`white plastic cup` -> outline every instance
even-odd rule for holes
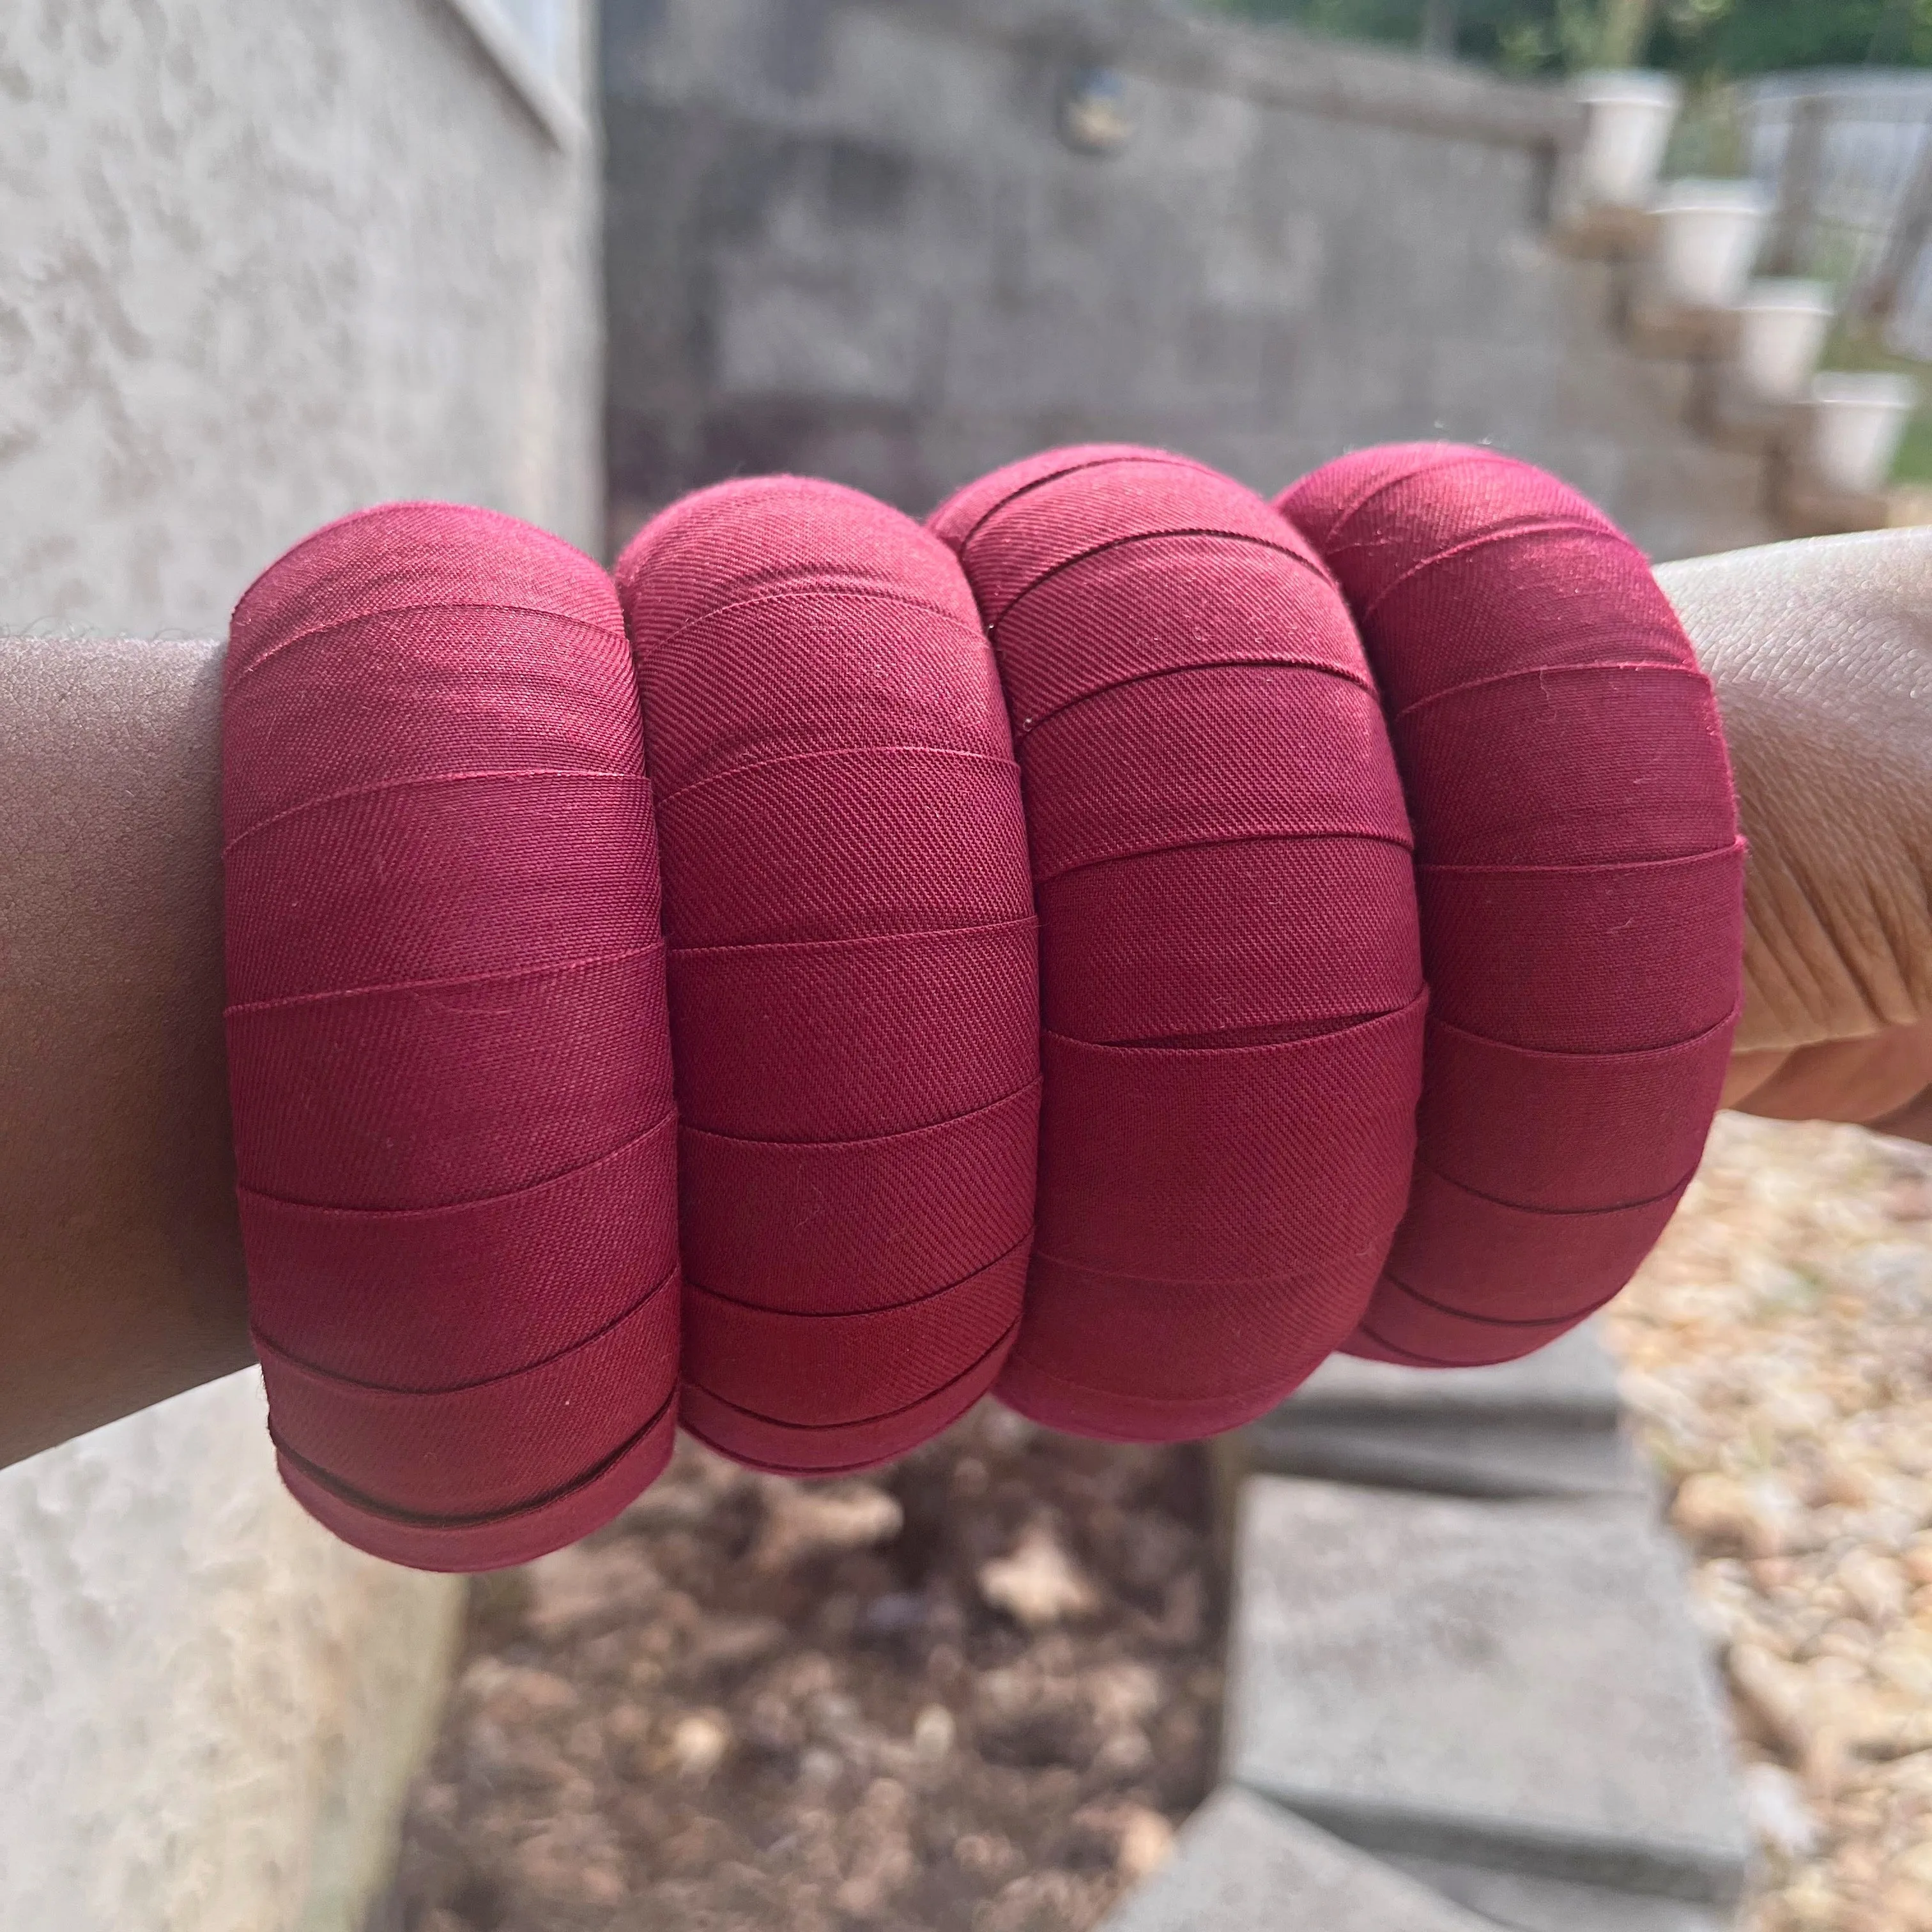
[[[1803,400],[1823,348],[1835,313],[1831,285],[1822,281],[1792,279],[1763,279],[1751,282],[1738,304],[1735,366],[1744,388],[1760,400],[1783,404]]]
[[[1907,423],[1917,405],[1918,386],[1912,377],[1900,374],[1827,372],[1814,376],[1810,387],[1812,423],[1811,458],[1817,478],[1830,489],[1862,495],[1882,490],[1887,482]]]
[[[1762,186],[1749,181],[1686,179],[1666,184],[1652,202],[1656,221],[1654,259],[1658,294],[1666,302],[1696,308],[1731,308],[1744,292],[1772,207],[1771,196]]]
[[[1654,187],[1682,98],[1682,84],[1672,76],[1637,69],[1595,71],[1578,76],[1572,83],[1572,94],[1587,110],[1584,134],[1576,157],[1576,187],[1583,205],[1636,209],[1646,205]]]

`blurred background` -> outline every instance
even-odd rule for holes
[[[1910,4],[1486,4],[1486,0],[1238,0],[1198,9],[969,4],[861,9],[776,1],[770,7],[612,4],[604,13],[610,490],[620,527],[691,484],[742,470],[793,467],[834,475],[920,512],[981,470],[1040,446],[1102,436],[1184,447],[1268,492],[1350,444],[1435,436],[1496,442],[1576,482],[1660,557],[1710,551],[1798,527],[1886,521],[1883,488],[1929,473],[1909,360],[1932,345],[1922,259],[1932,196],[1923,154],[1931,94],[1910,68],[1932,31]],[[1825,411],[1825,476],[1767,475],[1819,441],[1774,416],[1792,405]],[[1896,376],[1821,404],[1810,387],[1816,367]]]
[[[372,501],[440,496],[511,511],[608,558],[655,509],[720,477],[787,468],[842,479],[919,514],[985,469],[1067,440],[1152,442],[1188,452],[1268,494],[1352,446],[1438,436],[1496,443],[1574,482],[1662,560],[1798,535],[1932,522],[1932,0],[0,0],[0,632],[217,636],[249,578],[316,524]],[[599,1539],[475,1587],[392,1570],[332,1543],[277,1486],[255,1377],[236,1377],[0,1474],[0,1920],[12,1932],[761,1932],[764,1927],[1087,1932],[1166,1867],[1220,1760],[1238,1484],[1301,1429],[1219,1449],[1117,1451],[1051,1438],[993,1409],[877,1478],[800,1490],[683,1450],[671,1475]],[[1590,1346],[1582,1383],[1510,1401],[1601,1425],[1580,1486],[1658,1484],[1694,1558],[1684,1654],[1721,1664],[1742,1838],[1694,1899],[1485,1891],[1435,1869],[1430,1892],[1518,1932],[1914,1932],[1932,1921],[1932,1186],[1919,1154],[1859,1133],[1724,1122],[1670,1239]],[[1508,1438],[1405,1481],[1466,1496],[1546,1495],[1570,1454]],[[1648,1474],[1624,1462],[1608,1348]],[[1366,1580],[1398,1604],[1408,1574],[1398,1547]]]

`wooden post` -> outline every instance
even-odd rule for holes
[[[1881,333],[1894,317],[1907,283],[1932,236],[1932,127],[1928,127],[1918,161],[1889,221],[1876,266],[1869,273],[1862,275],[1847,305],[1850,316],[1875,333]]]
[[[1425,56],[1445,59],[1454,58],[1456,50],[1458,21],[1458,0],[1424,0],[1420,31],[1420,50]]]
[[[1800,275],[1806,271],[1816,214],[1830,106],[1826,97],[1804,94],[1791,99],[1790,128],[1780,170],[1772,233],[1763,260],[1763,272],[1772,276]]]
[[[1655,0],[1605,0],[1598,58],[1600,64],[1608,69],[1628,68],[1640,64],[1654,19]]]

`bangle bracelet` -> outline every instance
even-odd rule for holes
[[[988,1391],[1042,1424],[1114,1439],[1178,1439],[1237,1426],[1280,1400],[1333,1350],[1438,1365],[1510,1360],[1557,1336],[1619,1288],[1669,1219],[1714,1112],[1739,998],[1743,850],[1714,700],[1641,555],[1554,478],[1488,451],[1430,445],[1364,452],[1318,470],[1272,506],[1202,466],[1158,452],[1104,446],[1052,452],[972,484],[920,526],[850,489],[789,477],[725,484],[677,503],[639,533],[610,578],[569,547],[494,512],[395,504],[328,526],[271,567],[236,609],[224,706],[229,1054],[250,1309],[284,1478],[311,1511],[360,1547],[422,1568],[472,1570],[530,1559],[609,1520],[662,1468],[676,1425],[757,1467],[821,1475],[870,1466],[925,1441]]]

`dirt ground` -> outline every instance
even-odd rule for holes
[[[665,1476],[616,1525],[584,1544],[476,1586],[466,1658],[434,1762],[416,1792],[388,1922],[410,1932],[1082,1932],[1168,1852],[1173,1828],[1206,1795],[1215,1758],[1226,1595],[1214,1548],[1210,1464],[1201,1450],[1118,1448],[1051,1435],[988,1404],[939,1441],[871,1480],[802,1486],[746,1474],[687,1442]]]
[[[417,1790],[387,1927],[433,1932],[1084,1932],[1168,1850],[1172,1828],[1206,1792],[1214,1758],[1226,1594],[1214,1552],[1209,1460],[1200,1450],[1120,1450],[1052,1436],[988,1406],[940,1442],[871,1480],[804,1488],[748,1475],[689,1445],[640,1504],[598,1538],[478,1587],[464,1670],[433,1766]],[[1672,1519],[1694,1555],[1695,1607],[1729,1681],[1764,1869],[1745,1932],[1932,1932],[1932,1152],[1844,1130],[1724,1118],[1678,1217],[1607,1323],[1640,1432],[1671,1486]]]
[[[1720,1116],[1701,1172],[1661,1245],[1609,1318],[1642,1433],[1675,1486],[1672,1516],[1696,1555],[1696,1609],[1724,1662],[1747,1758],[1746,1798],[1766,1857],[1762,1886],[1744,1921],[1749,1932],[1932,1932],[1932,1151],[1843,1128],[1780,1125]]]

